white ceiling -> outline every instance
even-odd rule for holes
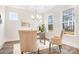
[[[8,6],[11,7],[18,8],[28,10],[33,12],[37,11],[37,13],[44,13],[49,11],[56,5],[11,5],[13,6]]]

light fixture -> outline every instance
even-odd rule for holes
[[[34,20],[37,20],[42,18],[42,16],[37,13],[37,8],[34,8],[34,14],[30,17]]]

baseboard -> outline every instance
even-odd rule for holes
[[[6,42],[11,41],[16,41],[20,39],[18,38],[7,38]]]

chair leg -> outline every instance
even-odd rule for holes
[[[49,54],[51,51],[51,43],[49,43]]]
[[[21,54],[23,54],[23,51],[21,51]]]
[[[39,47],[37,53],[39,54]]]
[[[41,44],[41,40],[40,38],[40,42]]]
[[[45,44],[45,38],[44,40],[44,46]]]
[[[59,45],[59,48],[61,54],[61,51],[62,45]]]

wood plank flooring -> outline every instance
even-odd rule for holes
[[[79,49],[73,47],[63,44],[62,51],[61,53],[59,51],[58,46],[52,47],[52,49],[51,53],[49,53],[49,49],[48,48],[46,49],[41,50],[40,53],[41,54],[75,54],[79,54]],[[0,54],[13,54],[13,45],[19,43],[19,41],[15,41],[11,42],[7,42],[2,46],[4,47],[0,49]],[[29,54],[33,54],[35,53],[31,53]]]

